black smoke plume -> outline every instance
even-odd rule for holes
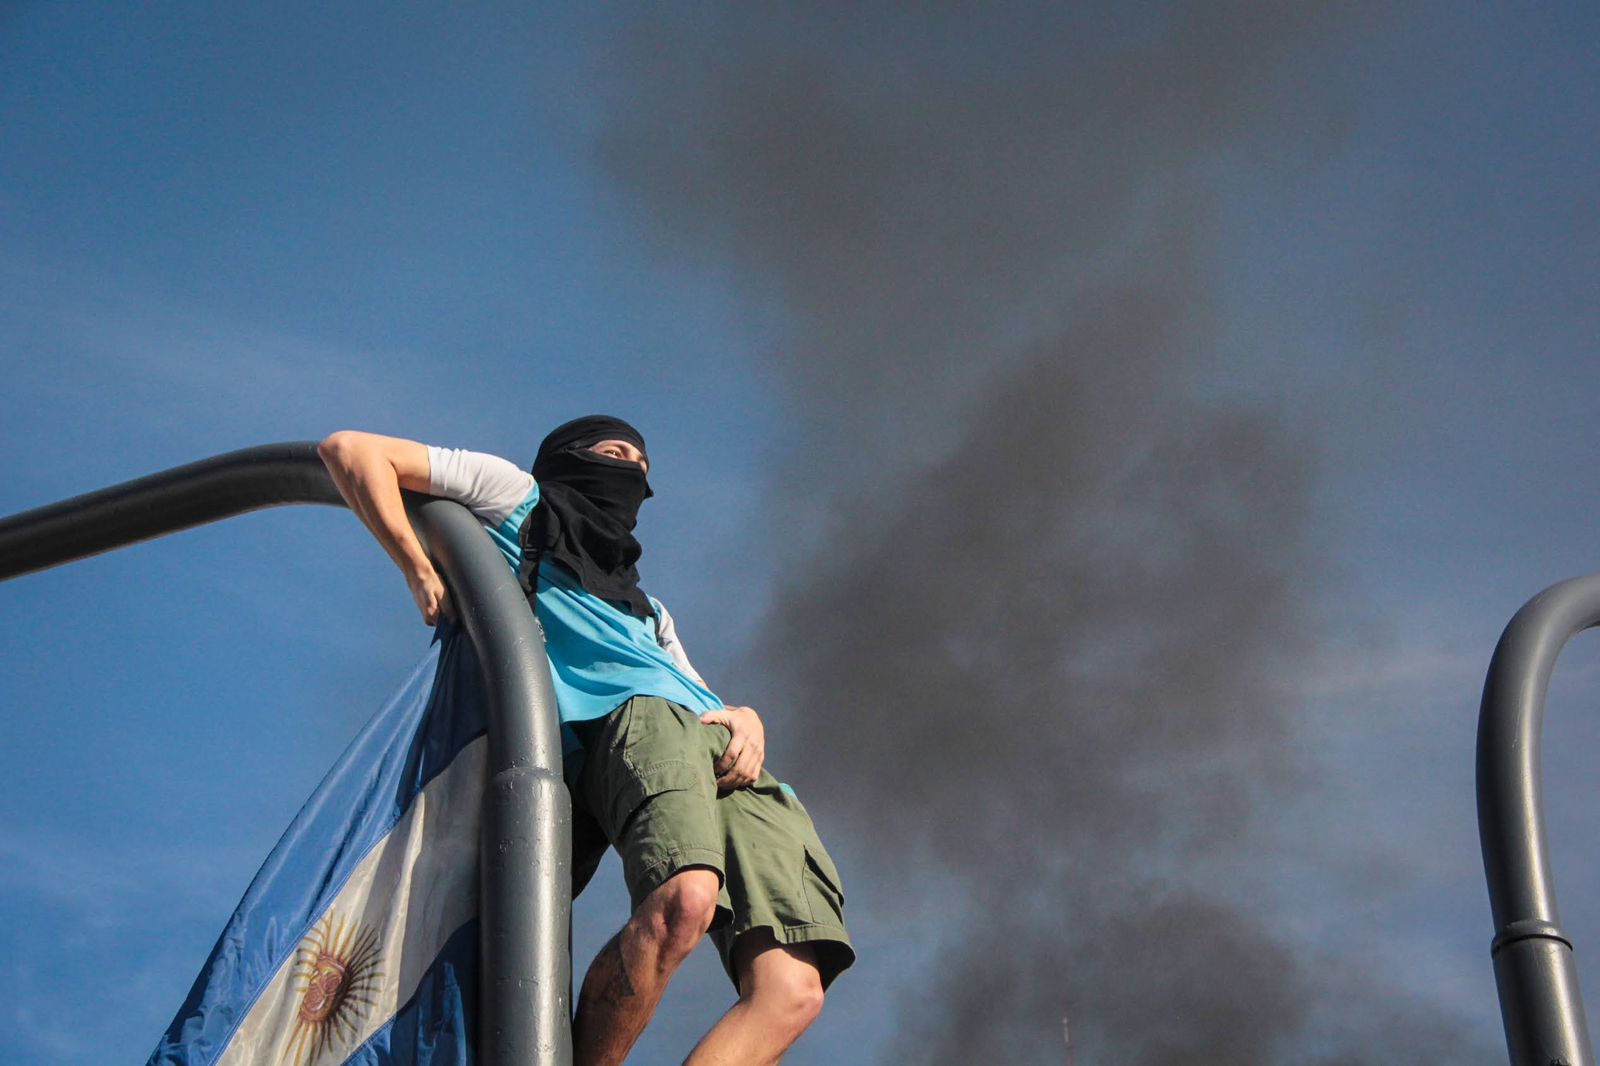
[[[1338,142],[1339,93],[1312,76],[1359,22],[1312,5],[1236,2],[1177,8],[945,5],[694,6],[695,16],[652,16],[630,26],[607,73],[601,157],[645,207],[664,256],[695,255],[736,273],[752,300],[779,306],[788,328],[762,357],[792,399],[791,453],[774,486],[787,521],[805,500],[805,535],[773,539],[789,574],[749,670],[796,712],[781,723],[784,767],[827,815],[825,829],[855,861],[846,874],[872,907],[914,898],[940,918],[924,969],[846,978],[896,981],[902,1012],[887,1062],[1060,1062],[1062,1005],[1069,1008],[1082,1063],[1460,1062],[1449,1019],[1396,1002],[1376,979],[1342,976],[1262,921],[1228,883],[1229,865],[1252,866],[1251,823],[1296,786],[1294,677],[1311,646],[1317,570],[1308,516],[1315,453],[1272,409],[1204,394],[1227,324],[1220,288],[1224,174],[1289,182]]]

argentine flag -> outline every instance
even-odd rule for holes
[[[445,633],[392,699],[367,724],[305,804],[258,873],[220,937],[183,1005],[150,1058],[148,1066],[329,1066],[333,1064],[454,1066],[471,1062],[475,1038],[479,830],[487,746],[478,662],[463,630]]]

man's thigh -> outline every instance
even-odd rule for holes
[[[635,697],[586,733],[585,763],[575,791],[575,806],[582,806],[619,854],[634,907],[677,872],[692,867],[708,867],[723,880],[723,836],[716,807],[714,760],[728,741],[725,727],[704,725],[693,712],[657,697]]]

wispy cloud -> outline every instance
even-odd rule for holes
[[[48,337],[51,369],[28,381],[28,394],[37,407],[57,403],[154,430],[182,423],[186,440],[197,434],[261,440],[281,439],[286,429],[332,426],[339,416],[355,409],[371,419],[394,423],[428,403],[448,402],[422,392],[424,355],[402,350],[353,350],[322,339],[194,306],[127,279],[95,276],[76,263],[69,268],[11,256],[0,260],[0,286],[9,292],[0,305],[0,320],[10,324],[13,337]]]
[[[1435,644],[1420,644],[1388,648],[1349,649],[1333,650],[1310,662],[1298,681],[1306,695],[1314,699],[1370,697],[1470,689],[1475,684],[1480,688],[1488,659],[1481,649]]]
[[[62,921],[78,929],[109,930],[148,923],[151,912],[168,917],[226,915],[243,887],[217,871],[237,869],[248,858],[240,847],[223,841],[168,842],[152,846],[146,839],[127,843],[112,833],[98,839],[34,829],[0,828],[0,887],[9,897],[34,899],[59,915]]]

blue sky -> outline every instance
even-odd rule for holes
[[[962,383],[837,378],[834,365],[796,366],[827,332],[813,263],[781,260],[756,208],[689,196],[630,136],[698,146],[717,118],[664,110],[647,92],[694,63],[709,82],[744,76],[738,54],[714,46],[753,17],[683,16],[658,38],[645,11],[510,5],[476,7],[224,4],[12,6],[0,31],[0,352],[6,384],[4,514],[234,448],[358,427],[523,458],[550,424],[598,408],[633,418],[650,438],[656,495],[642,520],[649,588],[672,606],[696,664],[731,697],[763,705],[751,648],[792,562],[843,507],[828,489],[919,466],[945,439],[907,424],[940,425],[982,389],[982,357],[898,372]],[[1264,93],[1317,104],[1302,126],[1264,102],[1263,131],[1199,151],[1174,180],[1137,136],[1067,143],[1084,157],[1122,145],[1153,204],[1185,182],[1208,191],[1200,253],[1216,301],[1179,385],[1194,397],[1268,410],[1309,461],[1314,620],[1288,738],[1306,778],[1291,799],[1251,823],[1260,862],[1223,872],[1298,946],[1457,1019],[1491,1062],[1500,1047],[1470,778],[1477,698],[1493,641],[1518,605],[1553,580],[1597,570],[1593,399],[1600,384],[1597,16],[1580,4],[1548,4],[1515,15],[1418,2],[1345,25],[1264,83]],[[333,757],[426,647],[403,584],[348,513],[303,508],[248,516],[0,585],[6,653],[0,663],[0,1054],[29,1062],[128,1062],[148,1054],[253,871]],[[928,106],[905,95],[929,55],[962,77],[1022,80],[1057,63],[1055,41],[1084,63],[1169,31],[1182,8],[1142,16],[1083,13],[1021,45],[1004,9],[966,34],[880,12],[848,22],[789,10],[796,37],[846,43],[832,71],[862,107]],[[871,950],[790,1062],[866,1062],[896,1037],[897,1013],[938,965],[938,893],[907,899],[850,834],[838,832],[857,930]],[[1600,868],[1588,769],[1600,751],[1600,663],[1587,636],[1562,660],[1548,721],[1546,766],[1558,886],[1581,966],[1600,945]],[[970,328],[990,339],[1081,313],[1082,245],[1073,244],[1032,292],[985,291],[997,319]],[[727,998],[717,964],[703,951],[674,989],[636,1061],[667,1061]],[[623,916],[614,865],[579,907],[579,966]],[[1149,219],[1130,207],[1086,247],[1111,259],[1138,258]],[[819,185],[860,159],[796,160]],[[781,764],[787,708],[777,709],[769,749]],[[927,305],[926,322],[968,323]]]

